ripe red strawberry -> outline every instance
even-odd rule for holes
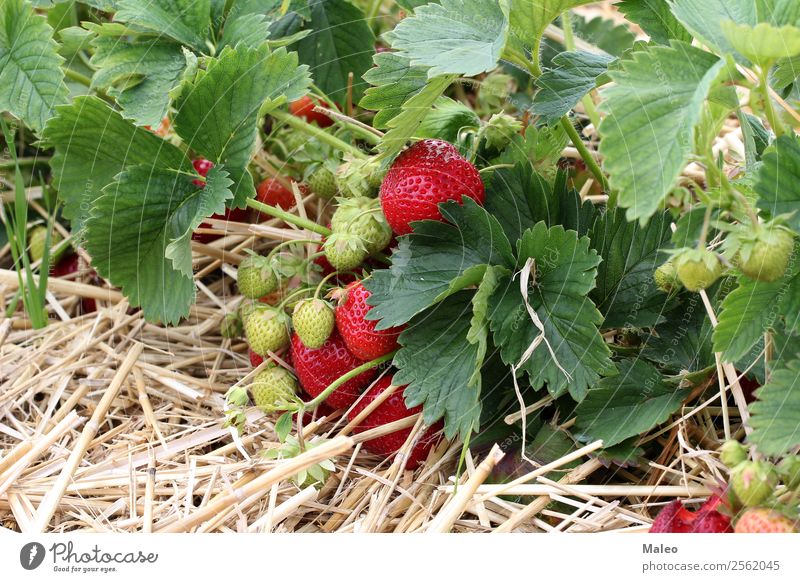
[[[204,178],[205,178],[210,170],[214,167],[214,163],[204,158],[199,158],[192,161],[192,165],[197,173]],[[205,183],[203,180],[193,180],[193,184],[198,185],[196,186],[204,187]]]
[[[264,360],[264,358],[252,350],[253,349],[248,349],[249,358],[251,365],[255,368],[259,366]]]
[[[284,210],[289,210],[297,205],[293,192],[277,179],[273,178],[267,178],[258,185],[256,198],[258,201],[268,205],[278,207]],[[264,220],[269,218],[267,215]]]
[[[417,406],[410,409],[406,407],[403,397],[403,388],[398,388],[354,429],[357,434],[410,416],[422,411],[422,406]],[[387,457],[397,452],[404,444],[411,433],[412,428],[405,428],[384,436],[378,437],[364,442],[364,448],[373,453]],[[443,423],[439,421],[422,436],[412,450],[406,462],[406,467],[413,468],[427,457],[428,453],[438,440]],[[376,382],[356,405],[348,416],[351,421],[383,393],[392,383],[393,376],[385,375]]]
[[[462,157],[453,145],[440,140],[427,139],[416,143],[397,158],[383,180],[380,191],[380,200],[387,221],[397,236],[413,232],[409,223],[418,220],[443,220],[437,204],[450,200],[461,201],[465,195],[482,205],[485,199],[485,190],[478,171],[471,163]]]
[[[332,383],[343,375],[364,363],[350,352],[339,334],[335,330],[319,349],[311,349],[305,346],[295,332],[291,336],[291,355],[298,380],[306,392],[313,397],[318,396]],[[371,382],[377,373],[373,368],[346,382],[331,394],[325,401],[329,405],[336,408],[347,408],[355,401],[361,390]]]
[[[320,103],[312,99],[310,96],[306,95],[298,100],[294,101],[289,104],[289,110],[291,114],[297,117],[302,117],[309,123],[315,122],[321,128],[325,128],[330,126],[334,123],[327,115],[314,111],[314,107]],[[324,104],[329,108],[328,104]]]
[[[336,322],[337,328],[348,348],[356,356],[367,361],[375,359],[389,353],[398,348],[398,336],[404,330],[405,326],[391,328],[383,330],[375,330],[378,322],[365,319],[366,314],[373,308],[366,302],[371,294],[360,281],[355,281],[347,286],[343,292],[341,302],[336,310]]]
[[[721,497],[713,494],[701,507],[696,513],[685,508],[680,500],[675,500],[663,508],[652,524],[649,533],[731,533],[732,531],[729,517],[716,510],[722,503]]]
[[[69,278],[76,281],[75,274],[79,273],[81,260],[77,253],[70,252],[61,258],[56,264],[51,267],[50,276],[57,278]],[[80,313],[84,314],[89,313],[94,313],[97,309],[97,305],[95,299],[89,298],[82,298],[80,305]],[[95,271],[91,269],[88,278],[92,283],[100,283]]]
[[[774,510],[759,507],[749,509],[742,514],[736,522],[735,533],[797,533],[798,529],[798,523],[791,520],[782,514]]]

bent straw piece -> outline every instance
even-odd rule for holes
[[[310,502],[316,499],[319,492],[313,485],[307,487],[274,508],[272,514],[265,514],[249,525],[247,531],[251,533],[261,532],[263,527],[265,531],[270,531],[277,525],[290,516],[296,510],[305,503]],[[268,525],[268,521],[271,522],[272,527],[268,529],[264,527]]]
[[[48,289],[53,292],[81,296],[79,297],[88,298],[115,303],[121,302],[124,298],[122,294],[118,291],[97,286],[56,278],[48,278]],[[19,284],[16,271],[0,269],[0,284],[6,284],[12,289],[16,289]],[[38,275],[33,275],[34,281],[38,286],[39,280]]]
[[[184,532],[226,509],[241,500],[268,489],[274,484],[324,460],[334,457],[345,452],[354,446],[354,440],[348,437],[337,437],[296,457],[279,464],[277,466],[256,478],[239,489],[224,494],[204,508],[164,528],[157,528],[158,532],[171,533]]]
[[[34,531],[41,533],[45,531],[57,508],[58,504],[83,457],[90,443],[94,439],[107,412],[125,380],[143,351],[145,345],[137,343],[133,345],[125,359],[120,366],[105,393],[96,408],[89,422],[85,425],[78,442],[69,457],[66,464],[53,486],[47,493],[39,506],[34,524]]]
[[[479,464],[474,473],[430,523],[425,533],[444,533],[449,532],[458,518],[470,502],[476,490],[486,479],[497,464],[505,455],[498,444],[494,444],[486,458]]]
[[[623,496],[684,497],[688,498],[703,497],[711,494],[711,490],[707,487],[699,485],[691,486],[683,486],[617,485],[570,485],[566,487],[547,484],[523,484],[509,489],[504,485],[482,485],[476,490],[476,494],[482,495],[481,499],[501,495],[526,496],[547,496],[562,493],[600,497],[612,497]],[[452,493],[456,490],[452,484],[437,488],[446,493]]]

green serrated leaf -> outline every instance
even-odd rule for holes
[[[756,391],[757,400],[750,405],[752,433],[748,437],[749,441],[755,444],[762,454],[776,456],[788,452],[800,443],[800,360],[788,361],[776,369],[767,383]]]
[[[499,278],[509,274],[509,270],[502,266],[490,265],[486,269],[477,291],[472,297],[472,306],[473,312],[466,338],[468,342],[478,346],[477,361],[479,366],[484,360],[488,345],[489,323],[489,302],[499,283]],[[480,368],[478,367],[469,382],[470,387],[480,380]]]
[[[224,164],[234,182],[234,198],[230,206],[244,207],[247,199],[255,195],[253,180],[247,169],[256,144],[259,111],[264,112],[263,103],[298,99],[306,93],[310,82],[307,65],[298,65],[297,55],[280,48],[271,53],[267,45],[254,49],[244,46],[233,49],[226,47],[217,59],[209,61],[206,69],[199,71],[194,79],[184,83],[181,96],[176,102],[175,129],[191,149],[213,162]]]
[[[372,65],[372,56],[374,52],[374,35],[361,10],[346,0],[313,0],[308,3],[310,10],[310,19],[299,29],[311,31],[309,35],[289,48],[297,51],[301,63],[309,66],[317,85],[333,100],[343,104],[346,98],[349,81],[349,74],[353,73],[353,100],[358,101],[361,97],[365,88],[363,84],[358,81]]]
[[[171,41],[145,37],[129,40],[108,35],[100,35],[92,41],[95,51],[90,63],[98,69],[92,79],[93,87],[107,89],[109,94],[115,97],[125,116],[134,120],[137,125],[158,126],[168,109],[170,102],[169,94],[179,83],[187,64],[180,44]],[[131,86],[130,79],[137,79],[136,83]]]
[[[608,72],[616,84],[603,91],[606,100],[600,106],[607,113],[599,129],[604,138],[599,146],[612,189],[619,191],[619,205],[627,209],[628,220],[638,219],[643,223],[653,215],[683,169],[692,150],[694,128],[700,119],[702,104],[725,62],[714,55],[674,40],[671,47],[651,46],[633,53],[630,58],[621,62],[621,69]]]
[[[593,0],[516,0],[512,2],[509,16],[511,35],[508,50],[522,52],[533,50],[538,50],[539,45],[546,28],[555,18],[565,11],[591,2]]]
[[[426,86],[427,76],[427,69],[423,67],[412,67],[408,58],[389,52],[375,54],[373,58],[375,65],[363,75],[363,79],[373,87],[367,89],[359,104],[361,108],[377,111],[373,121],[373,127],[385,129],[389,121],[400,113],[402,105]]]
[[[682,302],[674,310],[667,314],[666,321],[655,327],[655,332],[644,338],[641,353],[643,357],[669,372],[676,374],[686,371],[693,372],[704,369],[714,364],[712,345],[712,330],[702,300],[697,293],[684,293],[678,299]]]
[[[800,140],[794,136],[785,135],[778,138],[764,154],[756,179],[755,190],[758,195],[758,207],[768,212],[773,216],[786,213],[794,213],[788,223],[796,230],[800,230],[800,212],[796,212],[800,206]]]
[[[631,31],[627,23],[599,16],[589,19],[575,12],[571,17],[571,23],[574,35],[579,38],[586,41],[612,56],[620,57],[632,47],[636,37]]]
[[[671,218],[668,213],[659,214],[644,227],[635,222],[627,222],[623,210],[608,211],[594,223],[590,236],[593,246],[603,259],[598,268],[597,285],[590,295],[604,316],[604,328],[628,328],[653,327],[663,318],[667,295],[659,291],[653,279],[653,271],[664,260],[659,251],[669,239]]]
[[[470,76],[490,71],[496,67],[505,44],[509,26],[507,0],[488,2],[484,0],[442,0],[439,4],[432,3],[418,8],[413,15],[400,21],[391,34],[392,47],[402,55],[410,59],[411,65],[428,67],[428,78],[450,74]]]
[[[115,15],[115,21],[130,23],[170,38],[180,43],[191,47],[198,52],[207,52],[206,39],[210,36],[211,26],[211,0],[149,0],[145,2],[138,0],[117,0],[118,9]]]
[[[462,291],[446,299],[434,307],[412,319],[407,330],[400,335],[399,342],[401,346],[393,361],[398,370],[393,381],[399,385],[409,384],[404,391],[407,407],[423,404],[423,421],[429,426],[444,416],[446,438],[452,438],[457,434],[464,438],[478,428],[481,409],[480,403],[479,346],[468,342],[466,338],[471,326],[472,292]]]
[[[576,408],[576,427],[590,440],[602,439],[605,447],[616,445],[631,437],[639,435],[666,421],[680,406],[689,391],[676,389],[674,385],[665,383],[657,369],[641,359],[621,361],[618,365],[619,375],[602,379],[595,388],[589,390],[587,396]]]
[[[399,113],[386,123],[388,130],[377,147],[380,153],[375,158],[384,162],[392,159],[399,153],[408,141],[415,133],[436,101],[457,77],[453,75],[444,75],[429,80],[425,87],[404,102]]]
[[[280,443],[286,442],[286,438],[290,433],[293,426],[293,412],[287,412],[282,415],[274,425],[274,429]]]
[[[650,36],[651,40],[659,44],[666,45],[673,39],[689,43],[692,41],[692,37],[672,13],[667,0],[624,0],[617,4],[617,8],[624,14],[627,20],[637,24]]]
[[[8,111],[38,133],[53,113],[56,106],[66,101],[68,92],[64,80],[64,74],[60,67],[64,60],[57,52],[58,46],[53,40],[53,31],[44,17],[36,14],[31,6],[21,0],[4,0],[0,5],[0,111]]]
[[[468,285],[480,283],[488,265],[495,264],[510,267],[515,263],[511,247],[496,219],[471,199],[465,197],[463,206],[453,201],[440,204],[442,215],[447,222],[425,221],[414,223],[414,233],[400,238],[399,245],[392,255],[391,268],[375,270],[372,276],[363,283],[371,293],[368,303],[373,306],[366,318],[379,321],[377,330],[402,325],[430,306]]]
[[[539,89],[535,96],[530,110],[535,115],[541,116],[544,123],[551,124],[557,121],[573,109],[588,92],[595,88],[598,78],[605,73],[613,57],[582,52],[564,52],[559,54],[553,59],[553,63],[557,68],[547,70],[535,81]]]
[[[233,197],[230,187],[233,183],[228,177],[222,166],[216,165],[209,172],[202,192],[186,198],[177,211],[174,220],[175,224],[186,225],[185,230],[168,244],[165,250],[165,257],[172,261],[174,269],[191,278],[193,274],[192,261],[191,238],[194,232],[204,220],[214,214],[224,214],[226,201]]]
[[[440,139],[456,144],[460,133],[462,129],[476,129],[480,127],[481,120],[473,110],[463,104],[448,97],[443,96],[438,98],[416,131],[415,137]]]
[[[787,25],[779,28],[763,22],[755,26],[743,24],[738,24],[732,21],[725,21],[720,24],[723,33],[730,44],[737,52],[756,64],[763,66],[770,66],[778,59],[792,57],[800,54],[800,29],[796,27]]]
[[[229,46],[234,48],[241,44],[248,47],[255,48],[267,40],[270,35],[270,26],[271,22],[262,14],[245,14],[240,16],[226,19],[222,36],[218,44],[219,48]]]
[[[560,225],[549,228],[542,222],[524,233],[518,244],[518,266],[522,266],[529,257],[535,260],[532,284],[528,290],[528,301],[543,325],[545,337],[564,372],[557,365],[546,344],[542,342],[520,369],[527,372],[531,386],[538,391],[545,384],[552,395],[559,396],[568,390],[575,400],[580,401],[587,391],[601,376],[615,373],[609,350],[598,329],[603,317],[588,296],[595,284],[597,267],[601,260],[596,251],[589,248],[590,240],[586,237],[579,238],[574,231],[567,231]],[[490,315],[491,327],[496,345],[500,347],[502,359],[506,364],[517,365],[523,354],[539,334],[525,308],[519,286],[519,280],[504,276],[492,298]]]
[[[800,289],[800,269],[788,269],[785,277],[773,282],[755,281],[743,276],[739,279],[737,288],[727,295],[722,303],[722,309],[719,315],[719,322],[714,331],[713,338],[715,351],[722,352],[725,361],[735,362],[745,356],[757,342],[761,340],[764,332],[776,325],[778,318],[786,309],[785,302],[794,303],[796,289]],[[793,305],[789,305],[789,313],[795,313]]]
[[[71,104],[58,107],[55,116],[50,119],[42,134],[43,143],[56,149],[51,164],[54,176],[54,184],[64,205],[64,216],[71,221],[73,233],[79,233],[95,200],[106,186],[112,183],[116,175],[133,165],[149,165],[191,172],[191,164],[180,150],[147,130],[136,127],[99,98],[88,96],[76,97]]]
[[[721,24],[726,21],[732,21],[739,24],[754,25],[758,22],[756,3],[752,0],[670,0],[672,13],[691,34],[720,54],[736,52],[734,48],[727,39],[722,29]]]
[[[94,203],[91,215],[87,221],[86,249],[92,255],[93,265],[100,274],[122,289],[133,306],[141,306],[147,320],[174,324],[189,313],[195,295],[193,279],[176,269],[165,255],[170,242],[184,235],[198,217],[190,211],[217,207],[226,194],[219,188],[202,189],[192,183],[193,175],[147,165],[129,167],[118,175],[116,181],[103,189],[103,193]],[[196,201],[196,198],[217,198],[213,201]],[[219,179],[224,181],[224,172],[220,171]]]

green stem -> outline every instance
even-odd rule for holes
[[[586,147],[577,131],[567,116],[561,118],[560,122],[570,139],[588,168],[600,184],[604,192],[609,192],[608,182],[599,165]]]
[[[759,78],[759,84],[758,88],[764,104],[765,113],[771,127],[776,136],[779,137],[785,133],[785,129],[781,121],[777,115],[773,107],[769,92],[768,75],[769,67],[766,66],[761,68],[761,74]]]
[[[294,292],[290,294],[278,305],[276,309],[280,311],[284,310],[287,304],[293,299],[304,293],[308,293],[310,290],[310,288],[304,287],[294,291]]]
[[[279,249],[295,244],[318,244],[322,241],[311,239],[300,239],[298,240],[290,240],[284,241],[278,244],[270,250],[270,251],[266,256],[267,260],[273,257]]]
[[[309,402],[304,403],[302,409],[313,409],[327,399],[327,397],[342,385],[351,379],[366,371],[376,367],[392,359],[398,351],[395,351],[365,363],[352,370],[340,377],[332,383],[321,393],[315,398]]]
[[[271,113],[272,116],[294,129],[316,138],[320,141],[327,144],[336,149],[360,159],[367,159],[367,155],[356,147],[343,141],[318,127],[312,125],[300,118],[280,110],[276,110]]]
[[[529,63],[528,62],[528,67],[532,75],[537,79],[542,75],[542,71],[540,65],[541,38],[537,38],[534,43],[531,49],[531,59]]]
[[[305,229],[319,234],[323,236],[330,236],[331,230],[310,220],[290,213],[275,207],[260,202],[254,199],[248,199],[247,204],[249,207],[259,211],[270,216],[284,220],[286,222]]]
[[[330,279],[334,277],[338,276],[338,272],[334,271],[334,272],[330,273],[323,278],[318,284],[313,297],[315,300],[318,299],[321,290],[325,283]]]
[[[707,206],[705,211],[704,218],[697,246],[697,250],[701,250],[705,249],[708,232],[712,213],[712,206]]]
[[[45,165],[49,163],[50,159],[49,157],[27,157],[25,158],[18,158],[17,162],[20,168],[25,167],[34,167],[40,165]],[[0,163],[0,170],[12,170],[16,168],[15,162],[11,161],[9,162],[4,162]]]

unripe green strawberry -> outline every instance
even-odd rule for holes
[[[256,299],[274,292],[278,286],[278,279],[269,261],[266,257],[252,255],[245,258],[238,267],[238,286],[241,294],[250,299]]]
[[[666,293],[670,293],[680,288],[681,283],[678,277],[677,270],[673,261],[667,261],[658,267],[654,273],[654,279],[657,287],[662,291]]]
[[[28,237],[29,256],[32,262],[40,261],[44,257],[47,232],[48,228],[42,225],[38,225],[31,228],[28,232]],[[63,241],[63,237],[54,229],[50,236],[50,248],[52,249]],[[49,260],[52,264],[58,262],[65,249],[61,249],[61,251],[50,255]]]
[[[737,465],[731,474],[731,488],[743,506],[752,507],[759,505],[772,495],[778,481],[776,472],[773,466],[767,462],[745,461]]]
[[[289,344],[288,318],[285,313],[271,306],[258,304],[246,318],[244,324],[247,341],[251,349],[260,356],[267,356],[269,352],[276,352]]]
[[[323,246],[324,253],[326,258],[332,267],[338,271],[349,271],[358,267],[367,258],[369,254],[365,248],[361,237],[347,233],[339,233],[335,232],[327,238]]]
[[[302,150],[309,139],[307,135],[299,131],[289,130],[282,134],[282,144],[290,156],[293,156],[297,154]]]
[[[777,468],[779,473],[781,476],[784,483],[789,490],[797,489],[800,485],[800,456],[795,455],[785,457],[780,463]]]
[[[328,303],[322,300],[313,298],[301,301],[294,308],[292,319],[292,323],[295,331],[304,345],[308,348],[313,349],[319,348],[325,343],[332,333],[335,323],[334,311]]]
[[[257,374],[251,386],[251,391],[255,405],[263,411],[268,412],[287,409],[296,399],[297,387],[297,381],[289,371],[282,367],[276,365],[272,365]]]
[[[741,463],[747,460],[747,450],[742,444],[734,440],[727,440],[720,448],[720,460],[728,467],[732,469],[736,467]]]
[[[386,248],[392,239],[392,232],[384,216],[378,199],[363,197],[339,199],[339,205],[333,215],[331,222],[331,228],[334,233],[348,233],[359,237],[363,243],[364,247],[370,255],[376,254]]]
[[[500,150],[504,149],[511,141],[514,135],[519,133],[523,126],[522,122],[510,115],[503,113],[492,115],[484,129],[484,136],[488,146]]]
[[[335,176],[337,187],[343,197],[375,197],[383,179],[384,174],[379,163],[372,159],[350,159],[338,167]]]
[[[743,274],[752,279],[768,282],[775,281],[784,275],[794,248],[794,235],[787,229],[780,227],[773,227],[768,229],[764,229],[757,233],[754,241],[743,244],[737,255],[737,263]]]
[[[229,313],[225,315],[220,325],[220,333],[222,337],[229,339],[241,337],[243,330],[243,322],[238,312],[236,313]]]
[[[338,191],[334,174],[328,168],[321,166],[312,173],[308,179],[308,185],[313,193],[321,198],[330,200],[336,196]]]
[[[686,289],[693,292],[699,291],[710,287],[719,277],[722,273],[723,269],[722,265],[716,255],[712,252],[705,249],[684,252],[675,259],[678,278]]]

